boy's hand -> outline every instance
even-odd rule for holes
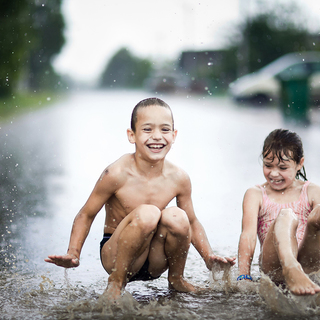
[[[222,266],[226,264],[230,264],[232,267],[235,263],[235,257],[223,257],[212,254],[210,254],[206,262],[206,265],[209,270],[212,270],[213,267],[217,265],[217,264]]]
[[[74,255],[67,254],[63,255],[49,255],[47,259],[43,260],[49,263],[52,263],[62,267],[69,268],[78,267],[80,263],[78,258]]]

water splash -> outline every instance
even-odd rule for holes
[[[231,264],[216,264],[213,268],[211,273],[210,286],[214,291],[224,291],[226,295],[231,292],[239,292],[249,294],[257,294],[259,291],[259,283],[255,281],[247,281],[243,280],[241,281],[237,281],[238,271],[236,268],[231,268]]]
[[[155,315],[157,319],[166,319],[170,318],[179,319],[198,319],[197,313],[181,308],[178,302],[170,300],[158,301],[156,299],[152,299],[145,303],[138,302],[129,292],[125,291],[121,297],[116,302],[108,300],[103,294],[96,300],[91,299],[87,300],[77,301],[69,305],[66,310],[70,319],[77,318],[80,314],[83,319],[99,318],[104,319],[108,318],[121,319],[135,318],[142,319],[154,319]]]
[[[41,293],[42,292],[47,289],[50,289],[54,287],[54,284],[52,280],[51,280],[47,277],[43,275],[41,275],[42,280],[43,279],[41,283],[39,285]]]
[[[266,303],[269,308],[273,311],[281,314],[293,316],[303,316],[320,315],[320,293],[313,295],[299,296],[293,294],[287,290],[277,286],[273,283],[269,277],[262,273],[261,276],[259,293]],[[319,271],[309,276],[314,281],[319,283],[320,277]]]

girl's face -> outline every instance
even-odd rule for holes
[[[282,161],[281,161],[271,153],[263,159],[263,172],[266,179],[268,183],[273,190],[280,191],[285,189],[291,186],[295,180],[296,172],[302,168],[304,162],[304,158],[302,158],[299,164],[282,154]]]

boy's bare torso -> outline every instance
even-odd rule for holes
[[[156,206],[162,211],[172,199],[178,196],[182,184],[181,179],[182,179],[181,170],[165,160],[162,170],[157,173],[153,172],[154,168],[150,165],[150,173],[147,175],[139,173],[135,165],[134,155],[128,154],[121,158],[107,169],[104,174],[107,175],[109,174],[116,175],[117,185],[113,194],[108,200],[105,205],[106,217],[104,233],[113,233],[123,218],[141,204],[151,204]]]

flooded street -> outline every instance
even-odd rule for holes
[[[190,249],[184,276],[197,284],[206,286],[207,290],[200,294],[189,294],[175,293],[168,290],[166,273],[157,280],[149,282],[134,282],[127,285],[122,304],[116,307],[101,303],[99,299],[107,284],[107,275],[99,260],[99,244],[103,236],[104,211],[100,212],[94,222],[82,252],[80,268],[66,270],[44,262],[48,254],[64,254],[67,249],[73,219],[88,197],[96,181],[104,168],[125,153],[134,152],[134,146],[127,141],[126,130],[130,125],[130,118],[133,107],[142,99],[149,97],[149,93],[136,91],[122,92],[74,92],[69,98],[45,109],[0,124],[0,154],[1,230],[0,248],[1,319],[169,319],[290,319],[318,318],[307,307],[295,309],[290,305],[303,306],[306,299],[297,301],[278,298],[278,306],[272,305],[261,296],[274,296],[275,289],[266,284],[262,295],[257,292],[257,283],[245,291],[237,291],[235,267],[228,283],[211,281],[211,274],[194,248]],[[217,254],[235,256],[241,229],[242,199],[247,188],[264,181],[260,156],[263,140],[271,130],[284,126],[281,116],[275,108],[247,108],[234,105],[226,98],[215,98],[208,96],[189,96],[185,95],[158,96],[172,107],[178,135],[175,143],[167,159],[182,167],[190,175],[193,188],[193,201],[196,213],[206,231],[211,244]],[[314,113],[311,127],[292,128],[301,136],[305,151],[305,164],[308,180],[320,185],[320,124],[318,114]],[[257,265],[259,250],[257,246],[253,270],[255,278],[260,277]]]

